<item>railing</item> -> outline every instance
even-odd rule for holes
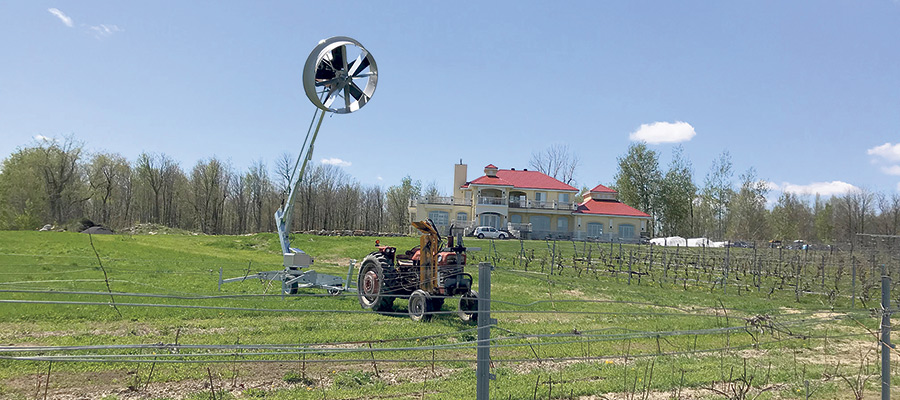
[[[414,206],[419,203],[424,204],[432,204],[455,205],[459,205],[468,206],[472,204],[472,200],[454,197],[444,196],[420,196],[420,197],[411,199],[411,206]]]
[[[556,203],[554,202],[542,201],[535,201],[532,200],[528,201],[528,208],[545,209],[555,209],[556,207]]]
[[[575,210],[578,204],[572,203],[561,203],[554,201],[514,200],[507,201],[507,197],[491,197],[483,196],[477,198],[477,205],[507,205],[511,208],[543,209],[546,210]],[[409,206],[414,207],[418,204],[428,204],[451,205],[472,206],[472,200],[455,197],[445,196],[418,196],[420,197],[410,199]]]
[[[545,201],[525,200],[527,201],[509,201],[509,208],[524,208],[535,209],[558,210],[574,210],[577,208],[577,204],[567,202],[565,203]]]
[[[506,205],[506,197],[478,197],[478,205]]]

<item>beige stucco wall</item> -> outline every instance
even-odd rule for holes
[[[588,223],[603,223],[603,234],[618,233],[620,225],[629,224],[634,226],[635,237],[639,237],[641,233],[647,231],[649,224],[649,217],[631,217],[609,216],[586,214],[574,214],[569,210],[564,210],[509,207],[505,204],[501,205],[479,205],[477,200],[479,196],[478,191],[479,187],[485,191],[481,196],[504,197],[509,198],[510,193],[524,193],[527,200],[534,201],[536,192],[546,192],[547,202],[559,201],[560,194],[569,192],[569,200],[566,204],[574,202],[576,192],[548,191],[539,190],[489,187],[482,187],[473,185],[456,193],[456,198],[461,202],[466,199],[471,200],[472,205],[429,204],[419,203],[414,207],[410,207],[411,220],[422,220],[428,217],[430,212],[438,210],[448,212],[448,224],[459,226],[465,225],[479,217],[478,213],[488,211],[497,213],[501,215],[501,222],[504,226],[509,222],[511,216],[520,215],[522,223],[531,223],[531,217],[537,215],[547,216],[550,220],[549,230],[553,231],[557,230],[559,218],[564,218],[568,220],[567,232],[572,232],[573,236],[580,237],[586,236]],[[466,213],[467,219],[466,223],[456,220],[460,212]],[[479,219],[474,225],[481,224]]]

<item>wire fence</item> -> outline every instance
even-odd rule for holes
[[[888,274],[900,272],[896,257],[889,253],[850,251],[787,251],[783,249],[742,249],[666,248],[582,242],[519,242],[519,251],[499,251],[495,245],[470,256],[470,265],[482,260],[495,263],[498,297],[490,300],[490,313],[499,317],[489,341],[493,370],[519,372],[499,375],[492,393],[497,398],[575,398],[566,396],[588,395],[599,386],[584,383],[615,378],[619,384],[596,384],[624,398],[648,398],[651,392],[671,392],[671,398],[681,398],[685,389],[732,398],[774,390],[814,390],[864,391],[875,370],[869,353],[852,354],[879,345],[875,308],[866,308],[874,299],[881,268]],[[398,368],[420,368],[436,382],[435,365],[454,370],[468,370],[476,361],[475,327],[449,322],[457,312],[449,305],[431,313],[441,325],[420,330],[447,330],[439,333],[345,340],[286,343],[222,343],[221,335],[181,335],[182,328],[153,338],[169,338],[153,343],[115,343],[122,339],[101,335],[100,344],[40,344],[42,337],[0,331],[8,345],[0,346],[0,360],[9,365],[23,365],[32,370],[31,378],[45,378],[44,395],[49,391],[52,367],[67,364],[109,365],[110,369],[150,365],[137,380],[151,383],[156,365],[196,365],[190,376],[197,380],[207,371],[211,398],[227,386],[221,369],[215,383],[211,370],[201,368],[217,365],[271,364],[302,371],[304,382],[313,382],[314,367],[341,365],[377,376],[386,372],[383,363]],[[392,311],[377,313],[351,307],[356,295],[301,292],[286,299],[282,293],[214,293],[213,288],[219,267],[236,274],[250,273],[249,265],[216,265],[216,271],[201,262],[169,264],[154,260],[150,268],[126,259],[74,257],[63,262],[37,262],[37,255],[0,254],[21,261],[6,265],[0,276],[0,303],[10,321],[31,321],[30,312],[41,313],[44,307],[100,313],[113,306],[127,318],[143,309],[168,309],[186,313],[220,312],[231,318],[261,315],[288,315],[336,318],[341,315],[406,317],[401,304]],[[715,298],[793,296],[798,307],[725,306],[723,301],[702,306],[653,301],[571,297],[566,288],[594,282],[621,287],[649,287],[686,292],[717,293]],[[504,284],[514,289],[523,280],[533,287],[547,288],[526,296],[500,296]],[[783,365],[761,377],[761,367],[785,362],[785,349],[794,354],[793,364]],[[832,356],[851,357],[844,366],[829,365]],[[321,378],[322,392],[341,397],[340,387],[327,388]],[[652,372],[656,365],[671,367],[665,378]],[[535,380],[534,387],[522,388],[523,375]],[[199,282],[177,286],[165,284],[175,279]],[[31,279],[30,275],[59,275],[53,279]],[[796,352],[805,350],[808,360],[797,361]],[[390,324],[412,324],[404,319],[388,319]],[[669,329],[634,329],[669,325]],[[593,370],[580,370],[577,365],[595,366]],[[709,364],[721,364],[711,375]],[[734,367],[743,363],[743,370],[735,374]],[[685,365],[685,360],[699,363],[696,367]]]

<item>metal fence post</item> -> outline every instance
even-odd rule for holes
[[[851,272],[852,276],[851,293],[851,308],[855,308],[856,288],[856,277],[857,273],[856,268],[856,264],[855,260],[852,256],[852,249],[851,251]]]
[[[492,319],[490,315],[491,283],[491,272],[493,269],[493,264],[483,262],[479,264],[479,288],[478,299],[477,332],[476,397],[477,400],[489,400],[490,381],[496,377],[490,373],[490,329],[491,325],[496,324],[496,320]]]
[[[890,290],[891,278],[886,274],[884,265],[882,265],[882,295],[881,304],[882,310],[881,333],[881,346],[882,350],[881,359],[882,364],[881,368],[882,380],[881,390],[882,396],[882,400],[890,400],[890,352],[892,347],[890,341]]]

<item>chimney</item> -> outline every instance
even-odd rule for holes
[[[459,199],[463,199],[465,196],[463,191],[461,188],[467,181],[467,165],[462,163],[462,159],[459,164],[454,165],[454,181],[453,196]]]

